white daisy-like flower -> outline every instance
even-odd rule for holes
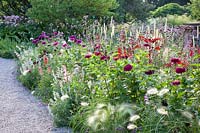
[[[62,96],[61,99],[63,102],[66,98],[67,99],[70,97],[66,94]]]
[[[88,106],[90,104],[86,102],[81,102],[81,104],[80,102],[81,106]]]
[[[168,111],[163,107],[159,108],[158,107],[157,111],[159,114],[164,115],[168,115]]]
[[[140,117],[139,115],[134,115],[130,117],[129,121],[133,122],[141,118]]]
[[[153,95],[158,93],[158,90],[155,88],[149,88],[151,89],[147,90],[147,94],[149,95]]]
[[[160,90],[157,95],[159,96],[163,96],[165,94],[169,92],[169,89],[165,88],[161,90]]]
[[[128,124],[127,128],[128,130],[132,130],[136,128],[137,128],[137,126],[133,124]]]

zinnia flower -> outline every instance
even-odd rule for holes
[[[73,35],[69,37],[70,42],[71,41],[75,41],[76,40],[76,36],[74,35]]]
[[[102,55],[104,56],[101,56],[100,60],[109,60],[111,58],[108,56]]]
[[[175,64],[179,63],[181,60],[178,58],[171,58],[171,62]]]
[[[82,42],[82,40],[78,39],[76,41],[77,44],[81,44]]]
[[[85,58],[89,58],[93,55],[91,53],[87,53],[85,56]]]
[[[131,71],[133,67],[132,66],[131,64],[127,64],[124,68],[124,71]]]
[[[47,43],[44,41],[42,41],[43,46],[45,44]]]
[[[147,70],[149,71],[145,71],[146,76],[147,75],[151,75],[154,74],[155,71],[153,70]]]
[[[180,67],[177,67],[176,69],[176,73],[181,73],[186,72],[186,68],[182,67],[184,68]]]
[[[172,80],[172,85],[180,85],[180,81],[178,80],[174,80],[173,82]]]
[[[31,42],[34,44],[37,44],[39,41],[39,39],[35,39]]]
[[[97,56],[101,55],[101,52],[97,51],[93,53]]]
[[[58,44],[58,42],[54,42],[53,45],[53,46],[57,46]]]

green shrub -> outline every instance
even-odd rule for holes
[[[174,3],[170,3],[168,4],[167,4],[163,6],[158,8],[154,11],[152,11],[152,16],[155,17],[165,17],[169,14],[172,15],[176,14],[178,15],[182,15],[187,12],[187,8],[186,10],[183,6],[178,5],[180,4]]]
[[[7,38],[0,40],[0,57],[7,58],[14,58],[15,56],[14,52],[16,49],[16,45],[17,47],[18,43]]]

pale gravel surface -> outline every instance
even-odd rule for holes
[[[0,133],[49,133],[53,132],[54,133],[67,133],[71,132],[65,129],[66,128],[60,129],[58,129],[53,127],[53,120],[47,108],[42,102],[38,100],[33,96],[32,96],[30,91],[29,91],[24,87],[22,85],[16,78],[16,64],[14,60],[4,59],[0,58]]]

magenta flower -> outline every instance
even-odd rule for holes
[[[100,60],[109,60],[111,58],[108,56],[104,55],[100,57]]]
[[[68,45],[69,44],[65,43],[61,46],[63,47],[67,47]]]
[[[145,71],[146,76],[147,75],[151,75],[154,74],[155,71],[153,70],[147,70],[149,71]]]
[[[132,66],[131,64],[126,64],[128,65],[124,66],[124,71],[131,71],[133,67]]]
[[[149,47],[151,46],[149,44],[145,44],[142,46]]]
[[[97,51],[93,53],[97,56],[100,56],[101,54],[101,52]]]
[[[180,85],[180,81],[179,80],[175,80],[171,82],[171,84],[176,86],[179,85]]]
[[[181,73],[186,72],[186,68],[182,67],[184,68],[180,67],[177,67],[176,69],[176,73]]]
[[[179,63],[181,60],[178,58],[171,58],[171,62],[175,64]]]
[[[85,58],[90,58],[92,55],[92,53],[87,53],[85,56]]]

